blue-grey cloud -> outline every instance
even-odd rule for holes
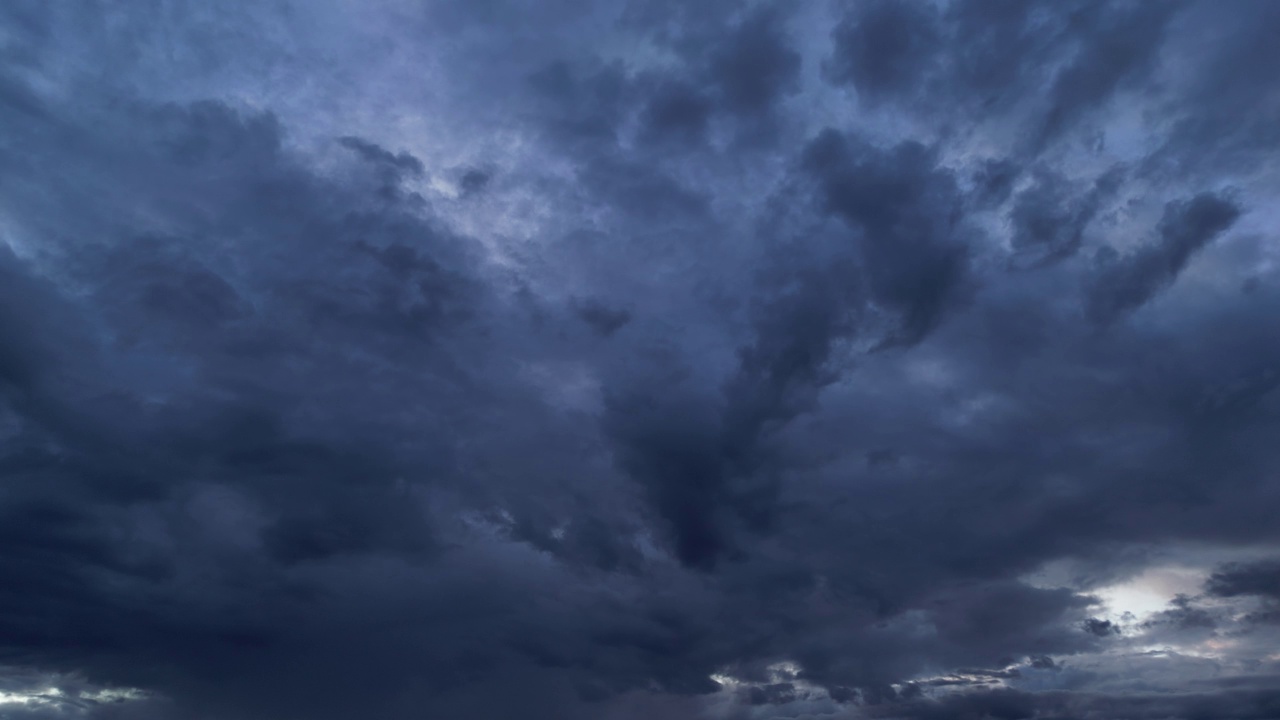
[[[71,7],[18,0],[0,12],[0,716],[26,719],[527,717],[1262,718],[1276,716],[1276,522],[1280,294],[1274,245],[1274,6],[1268,2],[866,3],[628,0],[310,3]]]

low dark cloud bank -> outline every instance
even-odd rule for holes
[[[479,2],[55,3],[15,0],[0,10],[0,719],[53,720],[420,718],[1280,718],[1280,254],[1279,5],[1268,0],[1162,2],[501,0]]]

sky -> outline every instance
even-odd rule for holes
[[[853,0],[133,0],[0,2],[0,717],[4,720],[540,720],[1275,720],[1280,709],[1280,7],[1274,0],[1127,1]]]

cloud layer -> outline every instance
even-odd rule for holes
[[[294,718],[1273,718],[1280,712],[1280,451],[1280,257],[1276,249],[1280,88],[1265,68],[1280,65],[1275,2],[793,2],[627,0],[253,3],[57,4],[19,0],[0,9],[0,718],[248,720]]]

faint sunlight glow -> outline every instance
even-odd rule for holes
[[[765,678],[755,681],[734,677],[726,671],[711,674],[709,678],[720,686],[719,691],[705,698],[704,712],[706,717],[718,720],[739,720],[743,718],[770,718],[779,717],[812,718],[831,716],[837,712],[838,705],[826,688],[802,679],[803,667],[792,661],[779,661],[765,667]],[[744,713],[742,706],[744,696],[757,698],[750,704],[759,705]],[[789,709],[785,715],[775,715],[776,708],[786,705]]]
[[[107,688],[82,690],[73,694],[55,686],[19,691],[0,691],[0,706],[9,705],[20,705],[30,707],[51,707],[70,706],[82,708],[87,704],[109,704],[146,699],[149,695],[144,691],[133,688]]]
[[[709,678],[726,689],[732,689],[743,685],[743,683],[729,675],[717,673],[712,673]]]
[[[11,704],[30,704],[37,696],[13,693],[0,691],[0,705]]]
[[[1222,638],[1215,638],[1203,641],[1202,646],[1217,654],[1221,654],[1238,646],[1239,643],[1235,640]]]
[[[1179,566],[1152,567],[1127,581],[1093,591],[1105,604],[1112,619],[1118,619],[1128,613],[1140,620],[1155,613],[1166,609],[1170,601],[1180,594],[1194,595],[1198,593],[1207,575],[1206,570]]]
[[[14,692],[0,691],[0,705],[10,704],[31,705],[50,705],[62,702],[67,695],[57,687],[51,687],[34,692]]]

